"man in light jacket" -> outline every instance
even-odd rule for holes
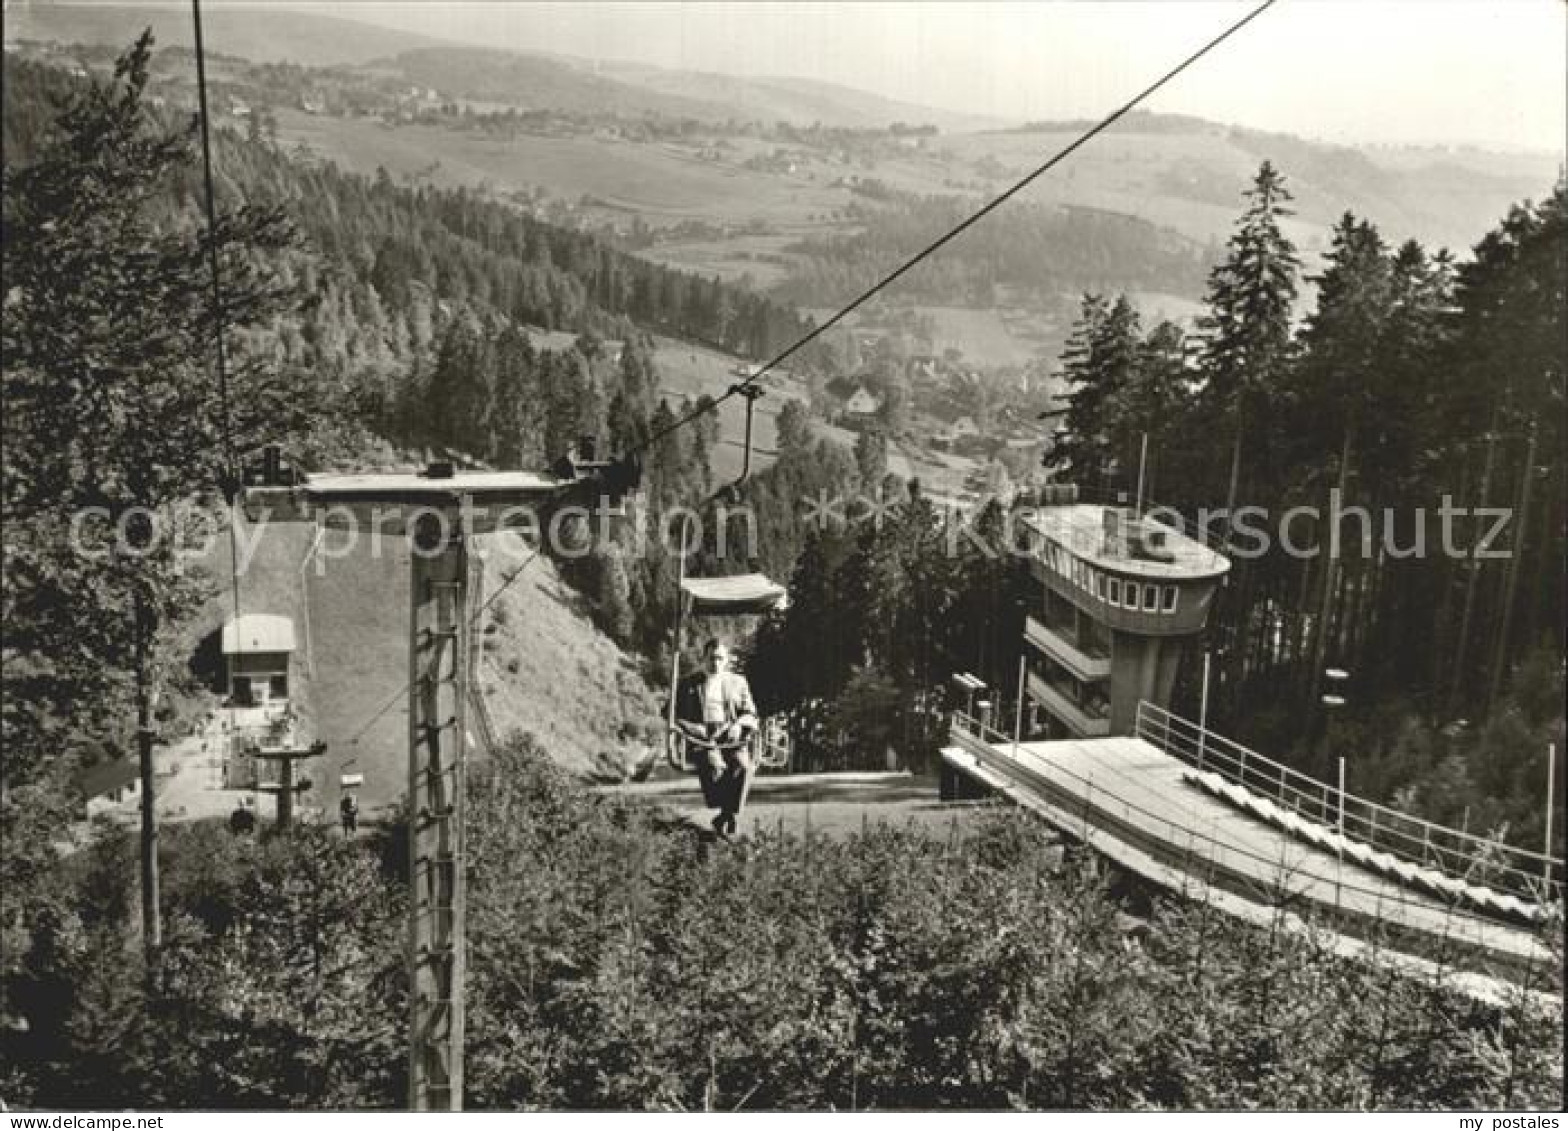
[[[746,677],[730,670],[734,655],[727,645],[715,638],[705,643],[703,669],[682,682],[677,701],[677,718],[683,732],[698,741],[688,744],[707,805],[719,811],[711,824],[718,836],[734,836],[755,766],[750,743],[760,724]]]

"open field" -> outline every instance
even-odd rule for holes
[[[682,398],[696,399],[704,393],[716,399],[743,378],[732,372],[740,359],[706,347],[661,337],[656,340],[655,360],[660,379],[660,393],[668,399],[672,409],[679,413]],[[804,400],[806,394],[802,384],[770,373],[761,381],[766,393],[756,401],[753,426],[753,472],[772,465],[776,446],[776,418],[786,399]],[[731,480],[741,472],[745,425],[745,401],[737,396],[720,405],[721,439],[719,447],[711,454],[715,481]]]
[[[799,240],[801,232],[765,235],[743,234],[726,239],[660,242],[639,252],[640,257],[678,269],[731,282],[746,283],[754,289],[765,291],[786,280],[789,274],[789,258],[784,249]],[[826,225],[812,227],[818,233]]]
[[[983,368],[1027,366],[1053,339],[1040,331],[1042,320],[1026,311],[1004,311],[1000,309],[918,305],[910,308],[933,322],[932,351],[939,354],[949,348],[961,350],[965,363]]]
[[[1185,297],[1162,292],[1132,291],[1127,296],[1139,310],[1146,331],[1162,320],[1177,322],[1191,329],[1203,309],[1202,304]]]
[[[983,129],[1002,124],[998,120],[913,104],[830,83],[796,77],[774,76],[738,76],[661,68],[647,64],[609,59],[595,62],[594,72],[663,94],[720,101],[729,107],[731,115],[742,113],[763,121],[818,122],[843,126],[881,128],[894,121],[930,123],[944,130]]]
[[[292,149],[297,144],[357,171],[370,172],[380,165],[396,179],[413,178],[445,187],[486,187],[502,195],[524,188],[542,187],[552,196],[576,203],[587,194],[612,211],[638,215],[652,227],[693,219],[713,224],[743,224],[756,221],[803,226],[816,216],[842,208],[850,197],[849,190],[795,176],[747,170],[731,163],[702,160],[685,147],[590,136],[568,138],[525,135],[504,141],[420,123],[389,126],[375,119],[315,116],[284,108],[278,112],[280,142]]]
[[[936,500],[954,500],[967,492],[966,481],[973,471],[982,466],[981,462],[968,457],[949,453],[927,451],[905,442],[895,442],[889,454],[889,468],[907,478],[918,478],[925,493]]]
[[[927,140],[924,148],[851,156],[807,143],[713,135],[676,142],[639,142],[598,135],[496,139],[434,125],[388,125],[376,119],[315,116],[279,108],[280,139],[367,174],[382,166],[396,179],[449,187],[463,185],[501,197],[540,192],[577,221],[628,227],[634,219],[656,230],[694,221],[718,229],[662,240],[636,253],[652,261],[766,290],[789,279],[792,245],[806,236],[849,231],[848,207],[867,200],[847,186],[857,177],[917,195],[961,195],[978,204],[1074,138],[1064,129],[943,134]],[[1412,237],[1433,245],[1467,248],[1516,200],[1543,194],[1556,176],[1550,156],[1437,150],[1352,149],[1195,121],[1181,127],[1143,125],[1133,118],[1098,139],[1025,193],[1031,202],[1138,217],[1218,253],[1244,203],[1242,195],[1263,157],[1272,158],[1288,178],[1296,215],[1284,223],[1310,272],[1327,244],[1328,228],[1347,207],[1378,224],[1391,245]],[[957,348],[978,368],[1021,366],[1040,356],[1055,361],[1070,327],[1059,312],[1033,312],[1003,295],[997,309],[926,307],[936,324],[934,349]],[[1191,322],[1201,294],[1134,294],[1147,326],[1165,318]],[[1106,289],[1103,280],[1087,276],[1072,281],[1072,294]],[[1312,289],[1303,287],[1302,304],[1311,303]],[[767,167],[744,167],[762,158]]]
[[[577,596],[564,586],[550,561],[524,550],[512,534],[476,539],[476,548],[486,556],[483,603],[524,560],[530,564],[485,612],[477,627],[484,640],[477,677],[498,732],[531,730],[555,760],[572,771],[585,771],[601,753],[619,756],[623,746],[636,745],[638,723],[653,720],[656,708],[640,678],[620,650],[588,621]],[[400,540],[382,539],[382,546],[328,562],[321,576],[310,570],[311,653],[308,658],[317,737],[328,742],[326,812],[334,812],[338,772],[364,773],[362,798],[367,811],[395,800],[406,779],[409,585],[409,553]]]
[[[1139,216],[1200,241],[1227,230],[1240,209],[1240,194],[1256,171],[1258,161],[1225,142],[1223,126],[1213,126],[1214,132],[1173,135],[1137,132],[1128,126],[1110,131],[1076,153],[1071,161],[1029,187],[1023,199],[1042,204],[1076,205]],[[939,145],[956,169],[985,183],[989,191],[998,191],[1073,140],[1074,133],[1054,132],[994,132],[941,138]]]
[[[548,560],[534,556],[515,535],[505,534],[480,539],[487,560],[483,592],[477,599],[485,603],[524,561],[529,563],[480,620],[483,648],[477,676],[500,738],[515,730],[533,733],[556,763],[580,774],[602,760],[629,765],[643,756],[653,740],[662,736],[659,704],[632,660],[590,622],[582,611],[583,599],[567,586]]]
[[[1027,199],[1135,215],[1201,242],[1224,239],[1244,203],[1241,196],[1262,160],[1269,159],[1287,176],[1296,214],[1285,229],[1308,252],[1325,247],[1327,230],[1347,208],[1374,222],[1392,244],[1411,237],[1433,245],[1468,248],[1518,199],[1543,196],[1555,177],[1555,158],[1548,154],[1492,153],[1466,149],[1353,148],[1197,121],[1181,131],[1141,130],[1135,116],[1076,153],[1072,161],[1027,189]],[[1075,139],[1074,132],[1054,130],[956,134],[939,139],[937,151],[996,191]]]
[[[487,185],[501,194],[530,185],[571,203],[591,195],[610,213],[636,214],[654,228],[688,219],[732,225],[761,224],[763,230],[648,249],[649,257],[735,278],[748,270],[765,286],[776,268],[757,256],[777,254],[786,239],[830,227],[855,195],[840,183],[847,178],[873,179],[899,190],[925,195],[995,193],[1074,138],[1066,129],[948,133],[930,139],[924,149],[852,160],[800,142],[781,145],[737,136],[715,161],[699,144],[639,143],[603,137],[522,137],[504,142],[434,126],[407,124],[391,128],[374,119],[315,117],[285,108],[279,111],[280,137],[289,146],[299,143],[363,172],[383,166],[395,176],[421,177],[437,184]],[[1241,194],[1264,156],[1284,171],[1295,198],[1288,231],[1309,254],[1326,246],[1326,231],[1346,207],[1378,224],[1391,243],[1413,238],[1435,245],[1466,248],[1515,201],[1547,192],[1557,172],[1553,155],[1388,147],[1355,149],[1196,121],[1181,129],[1144,127],[1134,118],[1096,139],[1068,164],[1027,189],[1028,200],[1135,215],[1201,243],[1222,242],[1243,205]],[[776,151],[787,152],[793,168],[776,171],[743,168],[741,162]]]

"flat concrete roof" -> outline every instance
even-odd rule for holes
[[[1194,579],[1220,576],[1229,570],[1231,564],[1225,556],[1166,524],[1146,517],[1140,521],[1146,527],[1155,527],[1165,532],[1165,548],[1174,558],[1169,562],[1159,562],[1133,556],[1124,549],[1119,552],[1107,552],[1104,534],[1105,513],[1117,509],[1097,504],[1076,503],[1065,505],[1046,505],[1033,508],[1023,515],[1023,523],[1084,561],[1112,572],[1175,579]],[[1129,518],[1126,531],[1130,534],[1136,521]]]
[[[225,655],[291,652],[295,649],[295,635],[291,617],[271,614],[246,614],[236,620],[230,619],[222,628],[222,650]]]
[[[552,475],[517,471],[482,471],[462,470],[447,478],[433,478],[421,472],[412,471],[354,474],[315,474],[307,477],[304,488],[310,496],[350,499],[405,498],[413,496],[446,497],[456,494],[470,494],[480,503],[488,496],[522,494],[551,494],[569,483]]]
[[[449,477],[432,477],[422,470],[368,473],[325,473],[309,475],[297,486],[262,486],[247,488],[243,501],[249,521],[325,521],[326,525],[356,527],[375,534],[397,536],[408,532],[421,516],[420,509],[454,514],[466,534],[488,534],[504,529],[529,528],[529,522],[538,522],[537,508],[578,485],[596,486],[592,478],[566,479],[539,472],[459,470]]]

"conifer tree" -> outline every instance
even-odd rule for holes
[[[1393,301],[1393,277],[1386,247],[1375,226],[1346,212],[1333,229],[1323,272],[1310,278],[1317,287],[1317,304],[1300,337],[1303,353],[1292,392],[1297,403],[1304,400],[1333,415],[1321,422],[1325,433],[1335,436],[1366,409],[1376,393],[1376,367],[1383,324]]]
[[[1136,476],[1135,463],[1143,454],[1142,437],[1148,436],[1147,460],[1144,469],[1144,500],[1167,499],[1172,506],[1183,501],[1178,495],[1186,483],[1179,470],[1183,444],[1180,434],[1192,391],[1186,358],[1186,338],[1180,326],[1163,320],[1139,342],[1131,377],[1118,392],[1110,413],[1112,448]]]
[[[1210,272],[1205,313],[1198,321],[1205,342],[1201,359],[1213,429],[1227,427],[1233,437],[1225,506],[1232,511],[1243,500],[1240,479],[1250,432],[1263,432],[1265,400],[1282,386],[1292,351],[1291,314],[1297,291],[1298,260],[1295,246],[1284,233],[1280,223],[1293,213],[1285,206],[1292,198],[1280,173],[1266,160],[1245,196],[1249,203],[1227,243],[1225,258]],[[1261,460],[1267,461],[1267,444],[1257,441],[1254,446]]]
[[[543,421],[537,366],[538,360],[528,335],[514,326],[507,326],[496,340],[494,349],[495,363],[493,407],[490,416],[491,443],[487,454],[501,467],[523,469],[544,467],[548,464],[542,441]]]
[[[887,472],[888,447],[886,433],[876,429],[867,429],[857,436],[854,451],[863,493],[875,494]]]
[[[1342,438],[1335,472],[1337,488],[1348,506],[1358,424],[1367,417],[1377,397],[1378,375],[1375,370],[1384,318],[1391,299],[1391,273],[1384,243],[1374,227],[1347,212],[1335,227],[1325,270],[1312,280],[1318,285],[1318,304],[1302,335],[1305,352],[1298,368],[1296,399],[1304,401],[1318,426],[1298,430],[1297,437],[1323,451],[1327,437],[1336,433]],[[1330,638],[1342,612],[1332,602],[1342,569],[1338,554],[1330,550],[1339,544],[1326,530],[1320,540],[1321,595],[1312,625],[1313,646],[1304,702],[1315,702]]]
[[[270,255],[291,245],[291,229],[276,212],[245,206],[223,212],[213,233],[191,211],[167,218],[167,192],[193,156],[190,131],[161,133],[144,107],[152,40],[146,32],[116,63],[113,80],[88,82],[63,107],[45,148],[26,167],[4,170],[4,465],[7,783],[26,778],[87,732],[125,735],[120,706],[134,703],[145,787],[150,786],[153,707],[164,681],[163,631],[191,610],[204,588],[182,567],[180,537],[191,535],[189,505],[214,495],[227,476],[226,438],[237,452],[280,436],[309,402],[265,369],[231,356],[230,395],[224,407],[210,363],[217,327],[207,260],[213,240],[222,268],[222,322],[231,328],[262,321],[282,306],[285,296],[268,267]],[[146,942],[157,943],[156,885],[143,893]],[[156,863],[149,802],[144,800],[144,861]]]
[[[1138,313],[1124,294],[1112,303],[1098,295],[1086,295],[1064,355],[1064,375],[1070,386],[1065,422],[1068,432],[1061,449],[1071,464],[1072,473],[1086,486],[1101,486],[1113,460],[1125,461],[1116,432],[1124,423],[1119,408],[1127,389],[1136,381],[1139,358],[1140,330]]]

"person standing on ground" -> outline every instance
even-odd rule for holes
[[[231,815],[229,821],[230,831],[236,835],[247,835],[254,832],[256,825],[256,819],[252,807],[253,801],[248,797],[244,797]]]

